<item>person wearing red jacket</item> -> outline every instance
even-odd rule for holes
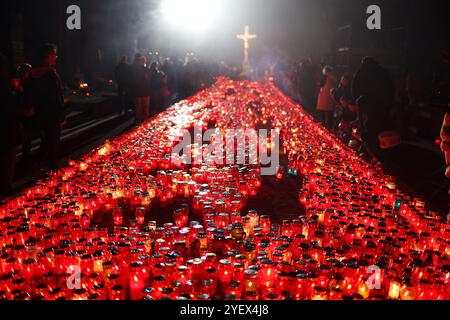
[[[132,67],[132,71],[133,75],[132,77],[133,81],[131,85],[134,98],[136,121],[136,123],[140,123],[144,121],[149,117],[150,111],[150,98],[151,78],[150,69],[146,67],[146,57],[141,54],[136,54],[134,63]]]

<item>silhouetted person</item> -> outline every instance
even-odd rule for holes
[[[427,93],[431,91],[428,87],[427,83],[430,83],[432,81],[427,81],[426,73],[422,65],[414,70],[408,72],[405,83],[405,92],[407,96],[407,104],[406,109],[402,117],[405,130],[406,130],[405,135],[411,138],[415,138],[416,134],[412,129],[416,124],[416,120],[418,117],[420,112],[425,106],[428,99],[428,95]]]
[[[136,113],[136,122],[141,122],[145,120],[149,117],[150,109],[150,78],[151,80],[150,70],[146,66],[146,57],[140,54],[136,54],[133,66],[133,78],[132,89],[133,94]]]
[[[316,105],[316,99],[315,95],[316,89],[316,83],[315,70],[311,64],[308,60],[304,60],[300,62],[300,64],[297,73],[297,84],[298,88],[297,90],[299,95],[300,103],[305,110],[313,114],[314,109]]]
[[[323,69],[326,65],[316,63],[313,57],[309,57],[308,59],[313,77],[314,92],[313,97],[313,106],[316,106],[318,97],[322,83],[324,78],[323,71],[322,73]]]
[[[169,96],[170,92],[168,90],[166,77],[164,73],[160,70],[160,66],[158,62],[153,62],[150,67],[151,81],[150,98],[151,104],[151,108],[153,112],[157,113],[162,111],[164,106],[165,98]]]
[[[381,153],[380,144],[378,139],[378,135],[389,127],[389,114],[394,98],[394,92],[392,80],[387,70],[383,68],[371,57],[364,58],[360,67],[355,75],[352,86],[352,96],[356,99],[358,106],[359,120],[363,130],[362,135],[364,140],[368,145],[368,150],[373,156],[380,157]]]
[[[126,112],[129,106],[130,96],[129,92],[130,90],[130,86],[131,68],[128,62],[128,56],[122,56],[120,62],[115,68],[114,73],[117,83],[118,94],[119,104],[119,114],[122,114]]]
[[[0,197],[2,198],[9,195],[11,191],[11,186],[14,176],[15,162],[16,158],[17,146],[19,142],[19,111],[16,106],[16,102],[10,87],[8,71],[8,64],[6,58],[0,53],[0,150]]]
[[[38,52],[38,57],[39,63],[32,71],[32,97],[36,110],[36,115],[42,134],[42,140],[40,148],[40,157],[43,164],[52,170],[58,169],[58,161],[60,149],[60,141],[62,125],[65,121],[64,109],[63,86],[60,78],[55,68],[58,57],[56,47],[51,44],[46,44],[41,47]]]
[[[351,83],[349,75],[343,75],[340,80],[339,84],[337,88],[332,90],[332,95],[338,106],[338,113],[336,121],[336,125],[341,125],[347,128],[350,123],[356,120],[356,106],[355,102],[351,93]]]
[[[198,59],[194,59],[186,63],[185,68],[185,79],[184,77],[185,84],[186,92],[185,92],[187,96],[190,96],[197,92],[200,88],[200,83]]]
[[[163,63],[160,69],[166,75],[167,79],[167,85],[170,92],[175,92],[176,88],[176,81],[175,68],[174,64],[170,58],[166,58]]]

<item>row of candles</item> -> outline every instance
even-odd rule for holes
[[[0,297],[8,299],[210,299],[214,297],[230,299],[448,299],[450,273],[449,260],[449,227],[436,213],[426,212],[423,201],[409,197],[398,190],[393,179],[376,167],[370,166],[307,115],[269,82],[233,81],[221,78],[213,87],[177,104],[131,131],[110,141],[25,191],[19,196],[8,200],[0,208],[0,239],[2,244],[0,260]],[[272,223],[269,216],[250,210],[244,215],[248,197],[256,195],[262,182],[259,165],[217,166],[205,163],[189,166],[172,163],[170,155],[173,146],[180,141],[183,131],[199,124],[205,129],[212,124],[218,129],[272,127],[281,132],[281,150],[289,159],[289,171],[298,174],[304,183],[298,198],[306,214],[278,223]],[[151,220],[153,203],[180,203],[190,201],[173,212],[173,222],[159,226]],[[105,229],[96,223],[112,217],[112,224]],[[276,178],[282,178],[283,171],[279,170]]]
[[[226,299],[386,299],[448,299],[449,265],[442,265],[441,257],[437,254],[431,257],[432,262],[420,261],[421,255],[411,256],[403,252],[402,247],[378,242],[370,238],[356,240],[354,234],[345,228],[326,233],[322,231],[325,226],[319,219],[313,219],[303,216],[278,224],[271,223],[270,217],[251,210],[244,216],[238,213],[204,213],[202,221],[188,221],[189,209],[186,204],[173,212],[174,222],[158,227],[155,221],[150,221],[142,228],[135,226],[104,229],[91,228],[80,233],[59,231],[58,242],[54,246],[30,240],[25,245],[5,246],[0,259],[0,297],[8,299],[203,299],[212,297]],[[370,273],[370,268],[378,261],[380,273]],[[348,245],[336,246],[337,243],[345,243],[352,238]],[[57,237],[48,230],[48,237]],[[371,281],[375,282],[375,287],[370,287]]]

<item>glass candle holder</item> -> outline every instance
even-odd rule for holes
[[[162,292],[163,290],[167,285],[166,277],[163,275],[158,276],[154,277],[153,284],[153,286],[155,290],[154,298],[156,300],[162,297]]]
[[[242,244],[245,237],[245,231],[243,226],[242,223],[238,222],[232,224],[232,237],[235,244],[238,245]]]
[[[188,221],[188,215],[186,211],[187,210],[182,210],[181,208],[179,209],[174,210],[173,214],[173,218],[177,227],[182,228],[186,226]]]
[[[233,212],[233,214],[232,212],[230,216],[231,218],[231,222],[232,224],[236,223],[240,223],[242,219],[240,212]]]
[[[143,225],[145,220],[145,215],[146,211],[145,207],[137,207],[135,213],[135,219],[139,225]]]
[[[242,224],[245,234],[246,238],[247,237],[251,236],[252,230],[253,232],[253,228],[252,226],[250,217],[246,216],[245,216],[243,217],[242,218]]]
[[[229,223],[229,217],[228,213],[220,213],[216,215],[215,219],[215,223],[217,227],[222,229],[226,227]]]
[[[416,288],[410,284],[409,283],[405,283],[401,285],[399,294],[399,298],[402,300],[415,300],[416,298]]]
[[[270,219],[268,215],[261,215],[259,221],[259,225],[260,225],[262,229],[262,233],[265,234],[269,233],[271,228]]]
[[[141,294],[142,295],[142,299],[149,300],[155,300],[155,292],[154,294],[155,289],[152,287],[148,287],[144,289]]]
[[[254,270],[246,270],[244,273],[244,298],[253,296],[258,294],[258,272]]]
[[[108,298],[111,300],[125,300],[126,298],[126,291],[122,285],[115,285],[109,289],[108,292]]]
[[[249,210],[247,216],[250,219],[249,224],[250,222],[250,227],[253,228],[258,225],[259,225],[259,215],[257,211],[255,210]]]
[[[123,211],[122,207],[115,207],[113,210],[113,221],[115,226],[119,226],[123,224]]]
[[[146,283],[145,281],[147,277],[143,262],[141,261],[135,261],[130,264],[129,279],[129,286],[130,296],[132,300],[137,300],[141,298],[141,291],[145,289]]]
[[[242,295],[242,288],[241,283],[236,281],[231,281],[224,289],[224,299],[227,299],[226,296],[233,296],[233,299],[240,299]]]
[[[395,280],[391,280],[389,284],[388,298],[392,300],[396,300],[399,299],[400,295],[400,284],[396,278]]]
[[[328,298],[327,289],[323,287],[317,286],[315,286],[312,293],[311,298],[311,300],[328,300]]]
[[[233,274],[233,265],[232,265],[230,260],[226,259],[222,259],[220,260],[219,261],[218,268],[219,278],[220,282],[224,284],[225,285],[231,282]]]
[[[200,250],[206,251],[206,249],[207,251],[209,246],[208,243],[208,237],[207,232],[201,231],[200,231],[197,238],[199,239],[200,243]]]
[[[82,288],[78,289],[74,289],[72,295],[72,300],[88,300],[89,293],[88,292],[85,288]]]

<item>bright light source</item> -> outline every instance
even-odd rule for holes
[[[197,31],[195,32],[203,31],[212,23],[215,18],[217,11],[217,4],[218,0],[163,0],[161,7],[162,13],[167,23],[181,30],[192,31]]]

